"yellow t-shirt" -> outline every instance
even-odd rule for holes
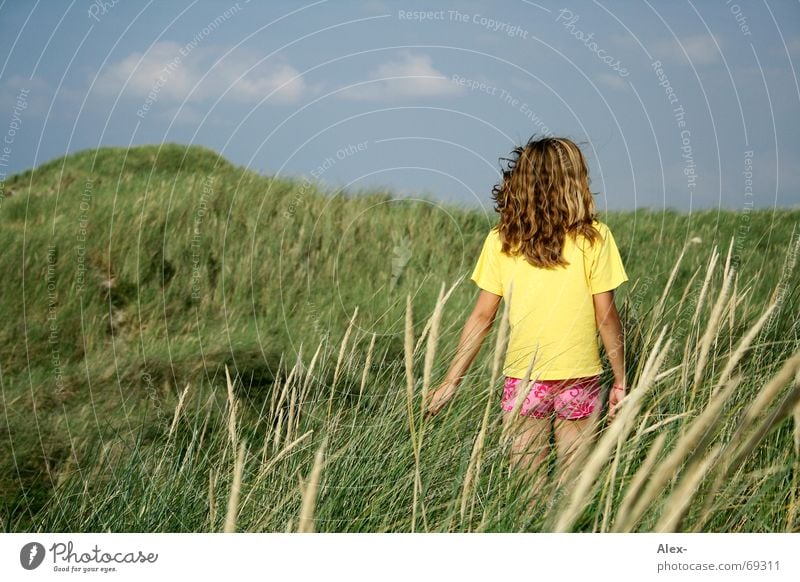
[[[594,307],[592,295],[614,289],[628,279],[617,246],[609,228],[596,220],[594,224],[602,237],[592,245],[580,234],[575,241],[570,235],[565,237],[563,255],[569,266],[548,269],[532,266],[523,256],[511,257],[501,252],[502,245],[496,227],[489,231],[471,278],[480,288],[500,296],[507,294],[513,281],[509,314],[510,333],[503,371],[506,376],[523,378],[535,353],[531,379],[552,380],[593,376],[602,372]]]

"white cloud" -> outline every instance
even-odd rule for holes
[[[19,115],[23,118],[33,115],[38,116],[47,114],[53,95],[54,90],[44,78],[37,76],[31,78],[13,73],[0,87],[0,110],[10,113],[16,108]]]
[[[594,76],[596,82],[612,89],[623,90],[628,87],[628,82],[618,75],[609,73],[602,73]]]
[[[436,97],[462,94],[467,90],[462,86],[457,84],[433,66],[431,57],[424,55],[415,55],[405,52],[399,59],[383,63],[368,74],[368,78],[375,81],[346,89],[338,94],[342,99],[390,101],[411,97]]]
[[[162,41],[153,45],[144,54],[135,52],[109,66],[99,74],[95,87],[100,94],[115,95],[124,90],[124,96],[144,100],[155,95],[155,101],[172,102],[215,100],[225,92],[224,98],[247,103],[256,103],[275,90],[267,102],[288,103],[317,91],[318,87],[310,87],[302,77],[297,77],[298,71],[288,63],[271,59],[255,66],[260,58],[241,49],[228,54],[224,60],[214,65],[215,61],[225,52],[223,48],[212,46],[197,47],[191,50],[173,41]]]
[[[686,54],[693,65],[703,65],[714,64],[720,60],[720,52],[723,48],[723,44],[719,38],[708,34],[700,34],[676,39],[672,38],[654,42],[651,46],[644,45],[662,60],[682,63],[686,63]]]
[[[388,5],[385,1],[381,0],[368,0],[362,3],[362,7],[368,12],[387,13],[391,13],[393,9],[392,7]]]
[[[203,123],[208,124],[216,120],[216,116],[211,115],[204,119],[204,114],[186,105],[181,105],[174,107],[168,108],[160,114],[160,118],[175,124],[183,124],[196,125]]]

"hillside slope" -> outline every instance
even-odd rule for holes
[[[333,195],[310,183],[260,175],[234,165],[206,148],[168,144],[130,148],[103,148],[76,153],[8,178],[0,207],[0,315],[0,368],[5,400],[0,445],[0,472],[0,491],[9,515],[20,521],[45,506],[54,483],[93,445],[143,431],[149,440],[158,439],[179,394],[187,384],[219,387],[227,364],[245,401],[256,412],[278,377],[297,360],[307,366],[319,346],[321,361],[333,362],[322,368],[318,390],[323,397],[335,371],[340,341],[353,320],[341,383],[344,394],[360,385],[364,350],[375,337],[374,374],[402,369],[406,296],[413,296],[415,333],[419,337],[443,283],[449,287],[462,278],[444,311],[441,358],[452,352],[476,291],[468,278],[494,215],[443,206],[430,201],[397,199],[387,192]],[[796,346],[798,299],[796,272],[785,267],[785,257],[800,211],[733,213],[711,211],[684,215],[672,212],[640,211],[600,215],[613,229],[631,281],[619,293],[626,323],[645,317],[657,301],[686,240],[698,236],[702,242],[688,246],[664,311],[668,315],[699,296],[707,263],[715,244],[724,257],[733,235],[739,272],[737,317],[729,323],[731,337],[740,337],[777,289],[786,289],[770,329],[772,361],[779,362]],[[690,332],[687,317],[672,320],[676,341]],[[224,407],[226,393],[213,396]]]

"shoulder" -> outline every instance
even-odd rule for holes
[[[483,243],[484,251],[489,253],[494,256],[506,256],[506,253],[503,253],[503,240],[499,231],[499,225],[494,225],[488,232]]]
[[[599,235],[599,240],[602,241],[606,240],[610,231],[609,227],[605,223],[596,219],[592,221],[592,225]],[[578,242],[581,249],[585,249],[588,242],[584,233],[578,233],[576,236],[576,242]],[[596,246],[598,245],[590,244],[590,246]]]
[[[600,234],[603,239],[605,239],[607,235],[610,231],[609,227],[603,222],[595,219],[592,224],[595,228]]]
[[[489,231],[487,235],[485,240],[487,244],[491,245],[492,247],[496,247],[502,244],[499,231],[499,226],[495,224]]]

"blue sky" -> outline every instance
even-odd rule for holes
[[[534,133],[567,136],[580,143],[590,165],[593,190],[601,209],[798,207],[800,203],[799,132],[800,94],[795,63],[800,61],[800,3],[771,1],[580,2],[554,3],[511,0],[494,2],[274,1],[184,0],[158,3],[125,1],[5,1],[0,6],[0,121],[5,144],[0,171],[11,174],[67,153],[100,146],[174,142],[202,144],[260,173],[302,176],[354,190],[385,187],[404,197],[422,194],[443,201],[491,209],[490,192],[499,175],[499,160]]]

